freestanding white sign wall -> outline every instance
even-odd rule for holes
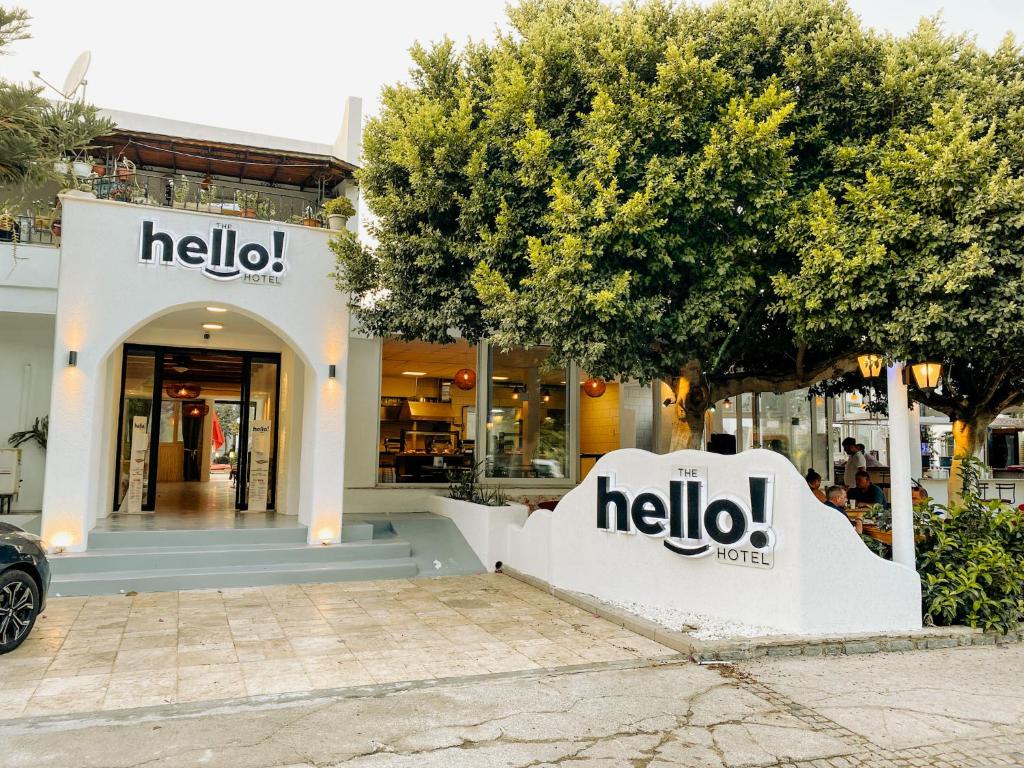
[[[867,549],[843,514],[818,502],[795,467],[785,457],[767,450],[752,450],[731,457],[692,450],[660,455],[629,448],[604,455],[580,486],[567,493],[554,511],[537,510],[522,527],[509,528],[507,564],[562,589],[590,594],[605,600],[672,608],[799,634],[903,631],[921,628],[920,581],[916,571],[880,558]]]

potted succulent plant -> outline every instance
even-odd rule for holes
[[[348,198],[342,196],[326,201],[323,205],[323,212],[327,219],[329,229],[334,230],[341,230],[345,228],[345,224],[347,219],[355,214],[355,208]]]

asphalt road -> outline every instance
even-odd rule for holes
[[[656,768],[675,766],[785,766],[792,768],[1023,766],[1024,758],[1024,648],[1018,645],[825,658],[779,658],[735,665],[699,666],[683,662],[631,665],[623,662],[408,685],[399,684],[69,716],[0,721],[0,768],[152,768],[174,766],[241,768],[350,766],[355,767],[541,768],[545,766]]]

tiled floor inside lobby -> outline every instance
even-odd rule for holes
[[[125,708],[411,680],[431,679],[673,655],[672,651],[506,576],[492,575],[193,591],[81,598],[52,598],[29,639],[16,651],[0,658],[0,718]]]
[[[183,530],[217,528],[245,528],[290,527],[299,525],[297,516],[254,512],[239,513],[235,511],[235,489],[226,474],[212,473],[208,482],[159,482],[157,486],[155,512],[139,514],[112,514],[97,520],[94,530],[101,531],[146,530]]]

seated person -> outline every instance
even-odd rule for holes
[[[877,504],[884,506],[886,502],[883,491],[877,486],[872,483],[868,472],[864,470],[859,470],[856,474],[854,488],[850,489],[847,494],[848,499],[855,501],[858,506],[869,506]]]
[[[857,442],[856,446],[859,452],[864,455],[867,468],[868,467],[878,467],[883,465],[875,457],[867,452],[864,444]]]
[[[927,501],[929,497],[927,491],[920,482],[916,480],[912,480],[911,494],[912,502],[915,505]]]
[[[847,502],[847,493],[845,488],[840,485],[834,485],[827,488],[825,505],[841,512],[845,513]]]
[[[810,489],[816,498],[821,502],[826,502],[826,494],[821,488],[821,476],[813,468],[809,468],[806,474],[805,479]]]
[[[845,511],[847,500],[847,491],[842,485],[835,485],[828,488],[826,495],[827,499],[825,505],[842,513],[846,516]],[[857,533],[861,533],[863,524],[860,519],[851,519],[850,523],[856,529]]]

